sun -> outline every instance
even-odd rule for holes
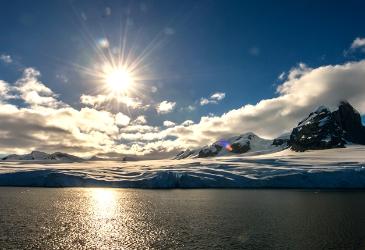
[[[104,80],[106,84],[110,91],[119,93],[124,92],[125,92],[133,85],[134,81],[132,74],[126,68],[120,67],[116,67],[118,68],[110,68],[104,72]]]

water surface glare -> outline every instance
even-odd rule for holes
[[[208,189],[186,190],[158,190],[79,188],[15,188],[0,187],[0,249],[312,249],[365,249],[365,191],[319,191],[287,190],[230,190]]]

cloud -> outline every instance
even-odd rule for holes
[[[210,98],[213,100],[219,101],[225,98],[226,94],[222,92],[216,92],[218,93],[214,93],[213,96],[212,94]]]
[[[145,116],[141,115],[142,116],[138,116],[132,123],[138,125],[148,124],[147,123],[147,121]]]
[[[57,95],[54,94],[51,89],[47,87],[40,81],[38,79],[41,73],[33,68],[26,68],[23,72],[23,77],[15,83],[17,91],[19,92],[21,98],[28,104],[32,106],[54,107],[65,106],[65,104],[57,100]]]
[[[119,126],[127,126],[130,122],[130,117],[120,112],[118,113],[117,113],[115,117],[116,123]]]
[[[185,126],[189,126],[194,124],[195,123],[191,120],[187,120],[185,121],[180,125]]]
[[[208,99],[206,98],[201,98],[200,100],[200,104],[201,106],[206,105],[212,102]]]
[[[87,95],[83,94],[80,98],[80,102],[85,105],[96,108],[97,109],[101,109],[106,110],[115,107],[119,107],[122,105],[128,108],[137,109],[146,109],[150,106],[146,104],[141,103],[143,102],[137,98],[134,98],[126,96],[116,96],[112,94],[108,95],[98,94],[100,95]]]
[[[163,122],[163,125],[166,127],[172,127],[176,125],[177,124],[171,121],[166,120],[166,121]]]
[[[4,54],[0,55],[0,61],[4,62],[5,63],[9,64],[13,62],[13,60],[11,56],[7,54]]]
[[[196,108],[196,107],[192,105],[189,105],[185,107],[181,107],[180,110],[180,111],[184,111],[191,112],[195,110]]]
[[[351,53],[353,53],[357,51],[364,52],[365,54],[365,38],[357,37],[352,43],[349,49],[348,49],[344,51],[344,55],[345,57],[351,55]]]
[[[209,104],[218,104],[218,102],[224,99],[226,95],[225,93],[221,92],[217,92],[213,94],[208,98],[201,98],[200,100],[200,104],[201,106]]]
[[[357,37],[352,43],[350,48],[354,50],[356,49],[360,49],[365,52],[365,38],[363,38]]]
[[[14,88],[11,87],[7,82],[0,80],[0,104],[2,100],[6,100],[14,98],[17,98],[10,92],[12,92]]]
[[[176,105],[176,102],[164,101],[163,101],[157,105],[156,110],[159,114],[164,114],[169,113],[173,111]]]
[[[283,72],[279,74],[281,75],[278,76],[278,80],[282,80],[281,81],[285,79],[286,74],[287,73]]]
[[[81,155],[89,155],[95,153],[106,153],[110,152],[127,153],[132,149],[127,145],[119,146],[119,139],[120,127],[127,126],[129,122],[129,117],[121,113],[114,114],[107,111],[102,111],[87,107],[83,107],[79,110],[71,107],[60,100],[56,94],[39,80],[40,74],[36,69],[32,68],[25,69],[21,78],[16,81],[13,87],[4,81],[0,81],[0,118],[2,122],[0,124],[0,151],[10,153],[24,153],[35,149],[49,151],[63,151]],[[7,100],[10,95],[11,91],[16,94],[17,104],[8,103]]]
[[[66,75],[62,74],[56,74],[56,78],[65,83],[68,83],[69,81],[68,77]]]

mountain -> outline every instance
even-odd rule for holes
[[[17,160],[26,161],[31,160],[40,161],[44,161],[42,160],[49,161],[57,161],[74,162],[83,161],[83,159],[79,157],[70,154],[59,152],[57,152],[50,154],[44,152],[38,151],[32,151],[31,153],[22,155],[12,154],[4,157],[0,160],[9,161],[19,161]]]
[[[208,157],[230,155],[234,154],[253,153],[266,153],[279,151],[287,147],[288,136],[286,135],[283,136],[274,140],[269,140],[261,138],[253,133],[252,132],[232,137],[226,139],[222,139],[210,145],[205,146],[199,149],[187,149],[179,153],[174,159],[197,158],[203,158]]]
[[[306,118],[299,122],[297,126],[293,128],[291,133],[285,134],[273,140],[269,140],[263,139],[253,133],[248,133],[226,139],[222,139],[210,145],[197,149],[187,149],[176,155],[174,159],[197,158],[209,157],[236,154],[253,153],[259,154],[275,152],[289,147],[295,151],[315,150],[345,147],[346,144],[352,143],[365,145],[365,127],[362,125],[360,113],[355,109],[347,101],[342,101],[339,105],[337,110],[331,112],[329,108],[322,106],[318,107],[315,111],[311,112]]]
[[[348,143],[365,144],[365,128],[362,124],[360,114],[347,102],[341,102],[337,110],[332,112],[326,107],[322,106],[318,108],[313,112],[309,114],[309,116],[300,122],[298,124],[292,131],[289,142],[291,149],[295,151],[300,151],[324,149],[343,147]]]

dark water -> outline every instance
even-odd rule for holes
[[[311,249],[365,249],[365,192],[355,191],[322,191],[272,190],[148,190],[79,188],[61,189],[31,188],[0,188],[0,249]]]

